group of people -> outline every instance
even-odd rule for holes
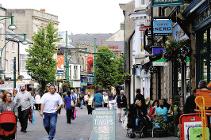
[[[74,90],[70,90],[63,96],[57,93],[54,85],[48,84],[47,87],[46,93],[44,93],[42,97],[38,94],[34,96],[26,90],[26,86],[24,85],[20,86],[20,91],[15,90],[13,93],[6,91],[0,96],[0,113],[7,111],[13,111],[20,123],[21,128],[20,132],[27,133],[28,120],[30,120],[32,110],[35,106],[37,110],[39,110],[41,117],[43,117],[43,124],[45,129],[48,134],[50,140],[54,140],[56,130],[57,116],[63,106],[65,107],[66,113],[67,123],[71,125],[71,121],[75,116],[75,108],[78,102],[81,109],[83,105],[87,105],[88,114],[91,115],[94,109],[102,107],[111,108],[115,107],[117,110],[118,118],[119,122],[123,122],[125,117],[128,106],[127,99],[124,90],[121,90],[115,94],[110,94],[109,92],[105,91],[98,90],[94,93],[88,92],[82,96],[77,95]],[[157,117],[162,117],[166,123],[171,115],[175,114],[175,109],[172,102],[172,99],[167,100],[163,99],[151,101],[149,98],[145,99],[141,93],[141,89],[137,89],[135,99],[133,104],[129,105],[128,122],[127,127],[134,128],[140,125],[145,125],[149,122],[155,121]],[[196,106],[194,101],[195,97],[195,94],[191,94],[187,99],[184,106],[184,113],[193,113]],[[199,89],[206,90],[210,88],[211,84],[208,84],[204,81],[200,81],[198,87]],[[10,139],[14,139],[14,135],[13,137]]]
[[[21,125],[21,132],[27,133],[26,132],[28,131],[26,131],[28,123],[28,121],[31,109],[33,108],[33,101],[34,101],[32,96],[31,95],[27,90],[26,92],[26,85],[20,86],[20,90],[16,95],[16,91],[14,95],[14,92],[13,94],[7,91],[3,91],[5,92],[1,93],[2,95],[2,100],[0,104],[0,113],[6,112],[9,111],[14,112],[14,113],[17,117],[18,118]]]
[[[127,107],[127,100],[125,95],[124,90],[120,90],[122,91],[116,93],[116,94],[105,91],[98,90],[94,93],[88,92],[87,93],[84,97],[84,101],[86,106],[87,106],[88,115],[91,115],[93,110],[96,108],[98,108],[102,107],[111,109],[114,108],[116,109],[117,106],[117,111],[119,119],[119,121],[121,121],[121,117],[124,115],[124,111]]]
[[[153,101],[148,98],[145,99],[143,95],[141,93],[140,89],[137,89],[135,98],[134,103],[130,105],[128,110],[127,117],[127,123],[126,127],[132,130],[131,134],[133,134],[132,137],[135,136],[134,133],[136,131],[141,131],[140,129],[144,128],[142,131],[143,137],[146,133],[147,127],[151,129],[156,127],[163,130],[167,130],[168,128],[166,127],[168,123],[173,120],[171,120],[173,116],[173,114],[176,114],[176,112],[175,108],[172,103],[172,99],[171,98],[167,101],[166,99],[162,99],[156,100]]]
[[[91,115],[93,110],[96,108],[103,107],[108,107],[108,105],[109,97],[107,92],[103,92],[99,90],[97,90],[96,93],[87,92],[87,93],[84,97],[84,102],[87,107],[88,115]]]
[[[31,93],[26,90],[26,85],[21,85],[20,88],[19,92],[15,92],[11,93],[8,91],[4,91],[2,94],[0,106],[0,113],[8,112],[13,112],[15,116],[16,116],[20,123],[21,128],[20,132],[27,133],[27,128],[29,119],[31,122],[32,118],[32,111],[34,107],[35,103],[35,100]],[[63,100],[60,95],[56,93],[56,89],[54,85],[49,85],[48,84],[46,93],[39,99],[39,105],[38,109],[40,109],[40,114],[42,118],[43,116],[43,124],[45,129],[49,136],[49,140],[53,140],[53,139],[55,135],[57,118],[57,114],[60,109],[63,105]],[[11,136],[6,138],[11,140],[15,139],[15,135]],[[1,136],[0,138],[4,140],[5,136]]]

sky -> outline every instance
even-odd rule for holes
[[[124,20],[123,13],[119,6],[119,3],[126,3],[132,1],[130,0],[0,0],[0,4],[2,4],[2,8],[3,7],[7,9],[37,9],[35,10],[45,9],[47,14],[48,13],[56,15],[57,15],[60,23],[59,26],[59,31],[66,31],[70,32],[74,34],[81,33],[114,33],[120,29],[120,25]]]

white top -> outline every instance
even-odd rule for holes
[[[84,97],[84,101],[88,101],[88,96],[87,93]]]
[[[93,97],[94,99],[93,95],[92,95],[88,97],[88,105],[92,105],[93,101]]]
[[[35,103],[37,104],[41,104],[41,97],[38,93],[35,97]]]
[[[108,95],[103,95],[103,99],[104,103],[108,103],[109,99],[108,100]]]
[[[26,91],[22,92],[18,92],[14,99],[14,101],[18,107],[21,106],[21,109],[22,111],[27,109],[31,107],[33,107],[33,101],[34,101],[32,96],[30,95],[32,94]]]
[[[44,106],[44,108],[43,112],[46,113],[54,113],[58,110],[57,109],[58,106],[63,104],[63,101],[60,95],[57,93],[52,94],[48,92],[49,93],[45,93],[42,97],[41,100],[41,104],[45,105]]]

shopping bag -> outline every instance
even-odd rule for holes
[[[28,119],[32,124],[32,111],[33,111],[30,107],[29,110],[28,109],[29,112]]]
[[[35,112],[36,111],[32,110],[32,124],[35,124],[36,120]]]
[[[76,109],[74,109],[74,113],[73,116],[75,120],[76,117]]]

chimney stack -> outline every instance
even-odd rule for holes
[[[40,9],[41,12],[45,13],[45,9]]]

